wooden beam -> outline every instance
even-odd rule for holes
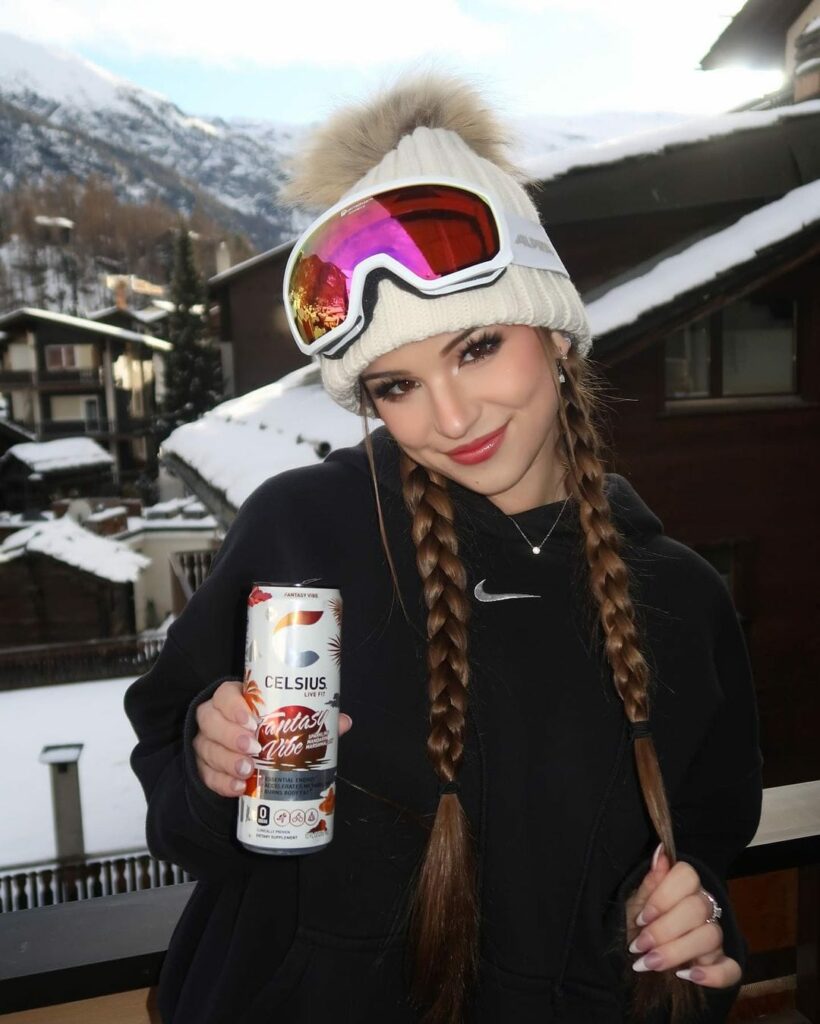
[[[162,1024],[156,1005],[156,990],[151,987],[99,997],[2,1015],[3,1024],[110,1024],[115,1021],[119,1024]]]

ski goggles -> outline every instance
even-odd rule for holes
[[[454,179],[420,176],[397,180],[343,199],[311,224],[295,243],[286,266],[283,285],[285,310],[292,335],[301,353],[339,359],[367,327],[375,306],[378,281],[389,275],[422,296],[435,297],[492,284],[512,263],[569,276],[541,224],[502,208],[490,194]]]

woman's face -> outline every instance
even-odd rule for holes
[[[504,513],[511,514],[564,498],[563,469],[555,456],[558,397],[545,346],[534,328],[521,325],[492,325],[463,332],[445,333],[405,345],[374,360],[361,376],[378,415],[396,441],[414,461],[490,498]],[[465,459],[456,458],[453,451],[500,431],[498,442]],[[568,351],[569,341],[557,331],[550,332],[556,359]]]

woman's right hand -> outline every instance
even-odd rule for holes
[[[251,714],[243,696],[241,681],[229,680],[221,684],[210,699],[199,705],[196,710],[198,730],[193,742],[197,768],[201,779],[207,787],[219,795],[236,798],[245,788],[245,781],[253,769],[252,757],[260,752],[261,748],[257,740],[258,720]],[[345,714],[339,714],[339,736],[350,730],[353,721]]]

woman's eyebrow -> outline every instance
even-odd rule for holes
[[[388,370],[362,375],[360,379],[364,382],[384,376],[403,375],[411,376],[413,371],[398,369],[393,370]],[[477,326],[472,326],[459,334],[446,345],[440,353],[441,357],[447,355],[452,348],[465,338],[476,330]]]

